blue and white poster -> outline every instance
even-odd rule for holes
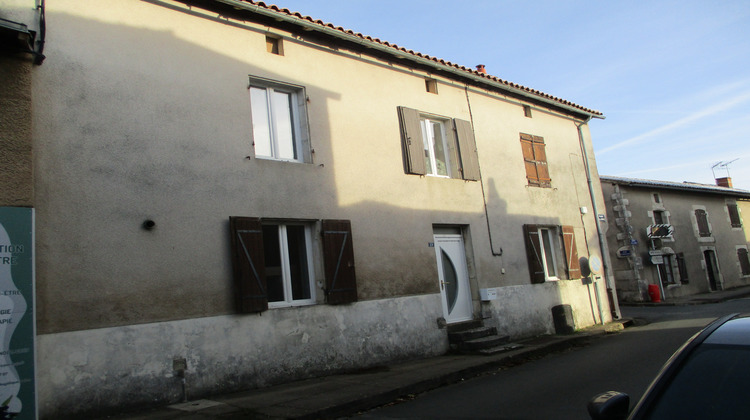
[[[0,419],[36,419],[35,360],[34,280],[34,212],[33,208],[7,207],[0,207]]]

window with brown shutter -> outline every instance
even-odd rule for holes
[[[258,218],[242,217],[230,217],[231,248],[237,310],[242,313],[261,312],[271,308],[316,304],[314,274],[312,258],[312,224],[297,221],[286,223],[274,221],[270,222],[262,221]]]
[[[544,139],[542,137],[521,133],[520,138],[528,183],[530,185],[542,187],[551,187],[551,179],[548,171]]]
[[[742,224],[737,204],[730,203],[726,205],[728,210],[731,226],[734,228],[741,228]]]
[[[708,217],[706,211],[702,209],[696,209],[694,213],[695,213],[696,220],[698,228],[699,236],[702,237],[710,237],[711,233],[708,221]]]
[[[738,248],[737,251],[738,258],[742,275],[745,276],[750,275],[750,260],[748,256],[748,252],[747,248]]]
[[[322,227],[323,246],[326,286],[326,298],[328,304],[343,304],[357,301],[357,290],[353,249],[351,223],[347,220],[322,220]]]
[[[470,180],[474,181],[479,179],[479,169],[477,149],[472,124],[468,121],[435,116],[405,107],[398,107],[405,173],[410,174],[423,175]]]

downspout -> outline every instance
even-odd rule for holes
[[[493,243],[493,237],[491,231],[491,225],[489,219],[489,215],[488,211],[486,194],[482,175],[481,174],[481,166],[477,165],[479,166],[479,180],[482,193],[483,204],[489,240],[489,243],[492,256],[503,256],[503,251],[501,247],[498,251],[495,251],[495,247]],[[465,85],[465,92],[472,128],[473,129],[474,125],[473,114],[471,109],[471,105],[469,95],[469,90],[468,85]]]
[[[605,235],[601,228],[598,216],[599,214],[593,181],[591,175],[591,170],[590,166],[582,128],[585,125],[594,117],[590,115],[587,119],[580,124],[576,124],[580,145],[582,152],[588,187],[595,219],[600,249],[602,253],[602,260],[604,268],[604,272],[605,284],[613,306],[611,309],[613,317],[617,319],[621,319],[621,314],[615,288],[612,282],[612,277],[610,259]]]

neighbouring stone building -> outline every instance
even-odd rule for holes
[[[672,182],[601,176],[602,186],[606,198],[609,227],[607,236],[619,298],[624,301],[649,301],[658,290],[658,297],[667,301],[671,298],[727,289],[750,284],[750,267],[747,232],[741,209],[750,199],[750,191],[732,188],[725,177],[717,181],[717,185]]]
[[[617,309],[604,238],[604,205],[587,122],[602,113],[490,75],[482,68],[464,67],[260,2],[233,0],[56,0],[45,3],[17,0],[0,2],[3,18],[18,4],[45,16],[44,64],[37,65],[4,54],[3,63],[19,64],[0,86],[22,95],[11,132],[26,150],[14,157],[23,186],[2,195],[6,206],[33,206],[35,212],[37,384],[40,418],[58,418],[107,413],[124,407],[163,403],[443,353],[449,349],[446,327],[477,319],[514,339],[555,332],[552,308],[568,305],[576,329],[611,320]],[[591,275],[579,264],[582,257],[594,262]]]

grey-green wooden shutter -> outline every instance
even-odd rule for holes
[[[737,204],[731,203],[726,205],[727,207],[730,219],[731,226],[734,228],[742,227],[742,224]]]
[[[242,313],[262,312],[268,309],[267,287],[266,283],[262,228],[259,218],[237,217],[230,217],[231,248],[237,310]]]
[[[479,180],[480,176],[477,150],[475,138],[471,122],[465,120],[455,119],[453,120],[459,147],[462,177],[465,180]]]
[[[323,248],[326,284],[326,298],[328,304],[343,304],[357,301],[357,290],[352,237],[351,224],[349,220],[322,220]]]
[[[568,279],[574,279],[581,278],[580,262],[579,261],[575,239],[574,228],[573,226],[562,226],[563,242],[566,260],[567,263]]]
[[[708,222],[708,217],[706,211],[701,209],[695,209],[695,215],[700,237],[708,237],[712,236]]]
[[[545,274],[544,263],[542,259],[541,239],[539,235],[539,229],[537,225],[524,225],[524,234],[527,253],[527,257],[531,280],[532,283],[544,283],[546,278]]]
[[[406,173],[411,174],[425,175],[426,171],[424,159],[424,144],[422,136],[419,113],[417,110],[404,107],[398,107],[399,118],[401,131],[403,155],[404,159],[404,168]]]

